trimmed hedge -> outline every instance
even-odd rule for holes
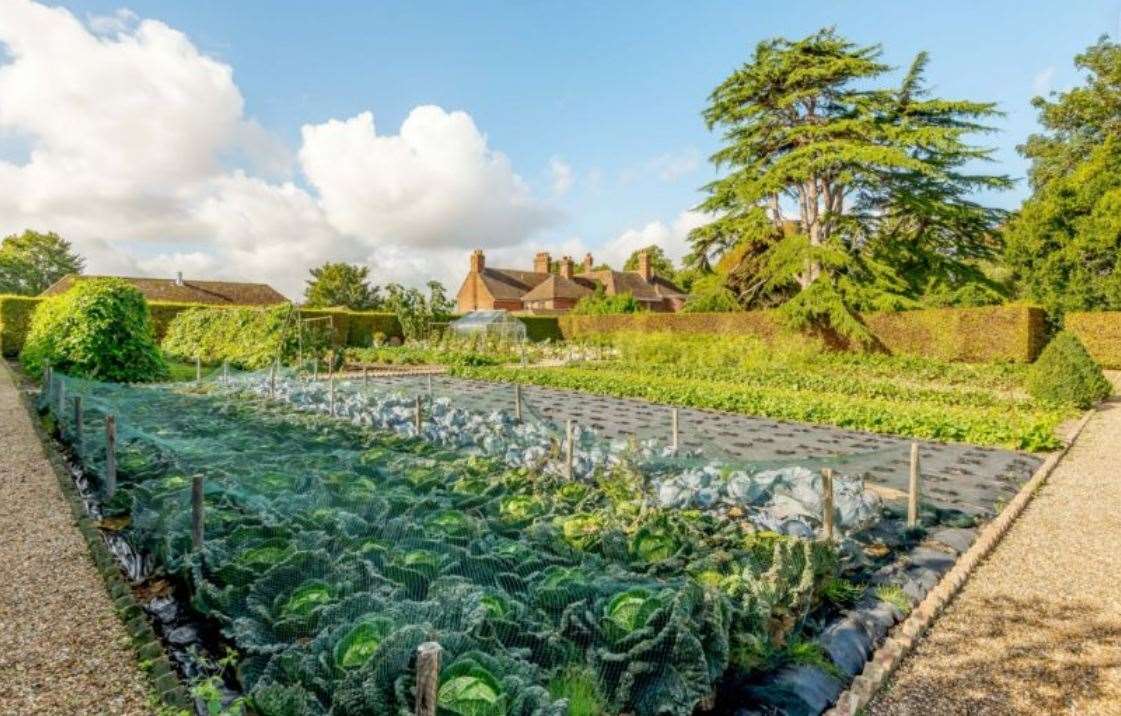
[[[42,299],[38,297],[32,297],[12,295],[0,295],[0,355],[11,357],[17,356],[23,348],[30,327],[32,315]]]
[[[920,356],[950,361],[978,362],[1007,361],[1027,363],[1035,359],[1046,342],[1045,312],[1040,308],[1020,305],[991,306],[993,307],[930,309],[899,312],[868,314],[863,320],[884,350],[890,353]],[[751,335],[767,340],[789,333],[773,310],[718,313],[648,313],[602,316],[561,316],[557,322],[565,339],[625,331],[653,332],[666,331],[699,334],[738,334]],[[830,347],[849,348],[848,342],[836,334],[827,332],[818,334]]]
[[[1031,396],[1044,403],[1055,405],[1071,404],[1081,409],[1087,409],[1110,396],[1112,387],[1099,366],[1074,334],[1064,331],[1056,335],[1028,372],[1026,387]]]
[[[362,312],[328,309],[301,309],[301,318],[307,319],[331,317],[333,329],[333,344],[337,347],[368,347],[373,345],[373,338],[376,333],[380,333],[387,337],[395,337],[403,338],[403,331],[396,314],[384,312]]]
[[[515,316],[526,326],[526,336],[528,340],[536,342],[552,341],[556,342],[564,339],[557,316]]]
[[[1110,369],[1121,369],[1121,311],[1101,311],[1099,312],[1067,312],[1064,318],[1064,330],[1073,334],[1082,342],[1088,352],[1102,367]]]

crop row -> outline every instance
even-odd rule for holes
[[[715,410],[927,439],[1039,451],[1053,449],[1060,444],[1054,430],[1068,413],[1060,410],[1025,410],[1005,407],[983,408],[926,404],[877,398],[854,397],[840,392],[818,392],[779,387],[745,385],[738,381],[637,373],[621,368],[523,368],[486,367],[454,369],[457,376],[483,380],[517,382]]]

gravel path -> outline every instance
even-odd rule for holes
[[[146,682],[134,659],[124,627],[115,614],[107,594],[37,436],[22,405],[9,368],[0,361],[0,714],[149,714]]]
[[[1013,527],[895,674],[867,711],[874,716],[922,714],[1121,714],[1121,402],[1112,402],[1098,412]]]

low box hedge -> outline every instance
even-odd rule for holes
[[[1033,361],[1046,343],[1045,312],[1037,307],[1018,305],[1005,305],[989,307],[932,309],[870,314],[863,319],[884,350],[891,353],[967,362],[1008,361],[1026,363]],[[576,338],[625,331],[653,332],[664,331],[700,334],[735,334],[752,335],[766,340],[788,333],[772,310],[717,313],[645,313],[599,316],[560,316],[558,323],[564,338]],[[847,347],[847,342],[835,334],[820,334],[826,343],[839,348]]]
[[[1121,311],[1100,311],[1096,312],[1070,312],[1064,316],[1064,329],[1073,334],[1079,339],[1096,362],[1104,368],[1113,369],[1121,369]]]

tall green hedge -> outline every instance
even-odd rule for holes
[[[527,339],[535,342],[552,341],[556,342],[564,339],[556,316],[516,316],[525,325]]]
[[[20,355],[21,362],[30,374],[39,376],[46,362],[68,375],[103,381],[124,382],[142,382],[162,379],[168,377],[168,369],[155,341],[149,308],[143,294],[125,281],[114,278],[98,278],[79,282],[63,294],[43,300],[34,311],[29,332]]]
[[[42,299],[38,297],[32,297],[12,295],[0,295],[0,354],[7,357],[16,357],[22,349],[32,320],[32,315]]]
[[[167,355],[180,360],[192,360],[198,356],[203,362],[212,364],[228,361],[232,366],[249,369],[258,369],[269,365],[278,358],[286,360],[292,357],[298,349],[298,339],[294,326],[295,310],[290,304],[269,308],[191,308],[179,313],[169,324],[161,345]]]
[[[1028,363],[1036,358],[1046,341],[1045,313],[1037,307],[1015,305],[990,307],[933,309],[870,314],[861,318],[882,348],[890,353],[936,358],[942,360],[972,362],[1006,361]],[[713,313],[666,313],[648,312],[626,315],[588,316],[565,315],[559,318],[560,330],[566,339],[618,332],[646,332],[665,331],[695,334],[729,334],[751,335],[768,340],[789,333],[772,310]],[[841,349],[850,347],[847,340],[835,334],[821,334],[821,338],[829,345]]]
[[[1121,311],[1099,311],[1095,312],[1067,312],[1064,317],[1064,330],[1077,336],[1091,356],[1103,367],[1111,369],[1121,369]]]

